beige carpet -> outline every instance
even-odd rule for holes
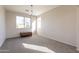
[[[77,53],[76,48],[72,46],[58,42],[54,40],[43,37],[36,35],[34,35],[31,37],[19,38],[7,39],[4,43],[2,47],[0,48],[0,52],[3,53],[50,53],[48,52],[53,53]]]

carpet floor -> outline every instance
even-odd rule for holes
[[[78,51],[76,51],[76,47],[71,46],[57,41],[43,37],[36,35],[31,36],[33,37],[18,38],[7,39],[4,43],[2,47],[0,49],[0,53],[78,53]]]

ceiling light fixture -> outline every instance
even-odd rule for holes
[[[33,15],[33,5],[29,6],[31,7],[31,15]]]
[[[25,10],[28,15],[33,15],[33,5],[31,5],[30,4],[29,9],[30,10],[26,9]]]

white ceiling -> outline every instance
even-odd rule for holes
[[[57,5],[33,5],[33,15],[37,16],[48,11],[57,7],[59,6]],[[18,12],[25,13],[29,13],[25,11],[25,9],[30,10],[30,6],[28,5],[6,5],[3,7],[7,10]]]

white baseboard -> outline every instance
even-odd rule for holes
[[[37,35],[41,36],[51,39],[55,40],[55,38],[53,37],[47,36],[49,35],[43,35],[45,34],[41,35],[43,34],[39,34]],[[56,41],[66,44],[76,47],[76,46],[70,43],[65,42],[57,40]]]

